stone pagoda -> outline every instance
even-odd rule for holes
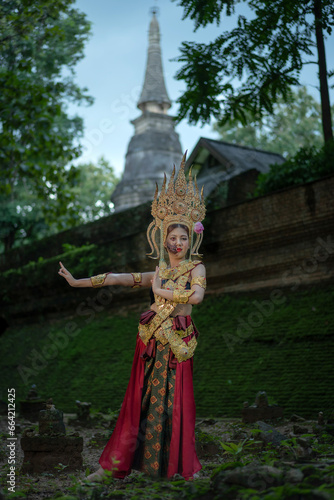
[[[182,150],[178,135],[175,131],[173,117],[167,114],[171,104],[165,85],[162,64],[159,25],[156,16],[156,10],[153,10],[149,30],[149,42],[145,77],[142,91],[137,106],[141,110],[142,114],[131,122],[135,126],[135,131],[129,143],[126,155],[125,168],[121,180],[112,195],[111,199],[117,212],[136,206],[153,199],[156,181],[161,186],[164,172],[170,175],[174,163],[178,166],[182,157]]]

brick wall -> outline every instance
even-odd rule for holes
[[[205,222],[204,242],[201,249],[207,269],[209,289],[208,293],[222,293],[248,292],[287,287],[293,291],[302,286],[333,283],[334,239],[334,175],[297,187],[286,189],[276,193],[208,212]],[[0,269],[17,268],[40,257],[47,258],[61,254],[63,242],[79,245],[94,242],[98,247],[94,257],[94,274],[110,270],[117,272],[142,271],[153,269],[156,263],[145,256],[148,249],[146,238],[146,228],[150,221],[149,203],[141,206],[59,234],[36,243],[29,247],[13,251],[0,261]],[[62,310],[73,308],[76,303],[91,294],[91,290],[74,290],[68,288],[57,274],[57,263],[53,262],[39,286],[31,285],[27,279],[14,279],[11,284],[6,278],[6,303],[1,312],[7,318],[24,318],[41,313],[57,313]],[[123,301],[127,298],[130,302],[143,301],[147,292],[124,288],[114,290],[114,301]]]
[[[292,188],[208,213],[207,228],[204,249],[211,290],[226,292],[249,291],[276,287],[286,287],[295,288],[301,285],[329,282],[333,282],[334,230],[334,175],[323,180]]]

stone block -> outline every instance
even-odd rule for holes
[[[66,466],[63,472],[68,472],[77,470],[82,468],[83,464],[82,454],[83,448],[83,437],[61,436],[35,436],[31,437],[21,437],[21,447],[24,452],[24,458],[22,466],[22,473],[39,473],[49,471],[55,472],[55,468],[60,464]]]
[[[20,401],[20,415],[27,420],[31,422],[37,422],[39,417],[39,412],[45,408],[45,402],[42,400],[22,400],[24,401]]]
[[[281,407],[273,405],[265,406],[260,407],[250,406],[242,409],[242,421],[245,423],[253,423],[259,420],[264,421],[268,420],[272,420],[280,418],[283,418],[284,409]]]
[[[258,421],[258,427],[261,432],[258,434],[258,438],[266,444],[271,444],[275,446],[280,446],[282,441],[286,440],[288,438],[273,427],[269,425],[264,422],[260,421],[259,423]]]

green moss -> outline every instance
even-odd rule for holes
[[[324,290],[317,289],[286,295],[286,300],[280,306],[274,307],[270,314],[256,327],[250,326],[250,336],[241,339],[238,330],[240,319],[248,324],[252,314],[259,310],[253,301],[263,304],[264,298],[227,296],[207,297],[201,305],[194,308],[194,321],[200,332],[199,342],[194,359],[194,388],[198,416],[213,417],[239,417],[244,400],[252,404],[258,391],[263,390],[278,404],[284,407],[286,416],[297,413],[303,416],[316,418],[318,411],[329,412],[332,407],[332,395],[330,389],[334,384],[334,374],[332,368],[334,349],[332,338],[334,327],[333,309],[334,289]],[[24,399],[31,384],[36,383],[41,397],[52,397],[59,408],[65,411],[75,411],[75,400],[90,401],[94,408],[105,411],[117,409],[122,402],[130,374],[137,333],[138,314],[132,313],[125,317],[116,310],[97,313],[92,317],[74,317],[70,319],[54,321],[46,320],[37,324],[9,328],[0,339],[0,349],[3,354],[0,359],[2,400],[6,398],[7,387],[15,387],[18,399]],[[74,333],[71,337],[64,333],[70,321],[75,328]]]

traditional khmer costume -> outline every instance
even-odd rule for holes
[[[202,468],[195,451],[195,406],[193,388],[193,357],[197,344],[198,332],[190,316],[171,316],[179,303],[186,303],[194,292],[193,285],[206,288],[205,278],[200,276],[192,277],[192,272],[202,261],[185,260],[175,268],[169,269],[163,259],[163,243],[166,238],[168,226],[175,223],[187,225],[191,236],[191,255],[199,256],[198,251],[202,238],[202,231],[197,231],[197,241],[193,242],[194,225],[203,219],[205,214],[203,191],[200,199],[196,181],[194,189],[190,172],[188,185],[184,173],[185,155],[181,164],[179,173],[174,183],[175,168],[167,188],[165,178],[159,198],[156,191],[152,207],[152,214],[155,219],[148,228],[148,238],[152,250],[150,257],[156,250],[156,259],[160,254],[159,273],[162,289],[173,290],[173,300],[167,300],[156,294],[152,301],[156,304],[158,312],[151,310],[144,312],[140,318],[133,363],[129,382],[115,429],[100,458],[99,463],[103,469],[113,470],[113,477],[123,478],[134,469],[140,470],[154,477],[171,477],[177,473],[189,480]],[[134,286],[140,286],[141,281],[140,273],[133,273]],[[160,252],[154,238],[157,229],[160,229]]]

